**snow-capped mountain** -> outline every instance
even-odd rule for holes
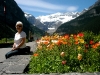
[[[36,19],[35,18],[34,16],[30,14],[25,12],[24,15],[31,24],[34,24]]]
[[[89,9],[85,9],[81,12],[72,12],[60,13],[60,12],[48,15],[44,16],[40,16],[35,18],[34,16],[28,13],[25,13],[25,16],[30,23],[34,25],[40,29],[41,29],[48,32],[50,31],[51,33],[51,31],[54,32],[60,25],[73,19],[74,19],[88,10]]]
[[[45,26],[43,25],[45,24],[43,24],[32,15],[28,13],[25,12],[24,15],[31,24],[39,28],[39,29],[47,31],[48,28]]]
[[[80,13],[78,12],[71,12],[63,13],[57,12],[59,13],[51,14],[49,15],[36,17],[36,19],[40,20],[42,23],[47,22],[53,22],[62,21],[60,22],[64,23],[73,19],[80,15]]]
[[[48,27],[48,31],[46,32],[50,32],[48,33],[53,32],[60,26],[60,25],[71,20],[76,18],[77,17],[82,13],[78,12],[70,12],[62,13],[58,12],[58,13],[51,14],[49,15],[36,17],[36,19],[37,19],[46,26]]]

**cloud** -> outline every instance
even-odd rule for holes
[[[50,13],[48,14],[53,13],[55,13],[53,11],[40,9],[36,8],[34,8],[22,7],[23,10],[30,11],[40,12],[45,13]]]
[[[67,11],[76,11],[77,9],[77,7],[75,6],[67,6],[54,4],[46,2],[42,0],[15,0],[20,7],[24,10],[35,11],[40,12],[49,13],[61,11],[66,11],[67,8]]]
[[[75,11],[79,8],[75,6],[71,6],[67,8],[67,11]]]

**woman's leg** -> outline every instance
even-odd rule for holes
[[[5,55],[6,59],[14,55],[17,55],[19,53],[18,50],[12,50]]]
[[[21,55],[25,54],[27,50],[25,49],[27,48],[20,48],[17,50],[12,50],[5,55],[6,59],[14,55]]]

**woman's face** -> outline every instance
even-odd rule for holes
[[[20,25],[16,25],[16,30],[18,31],[22,31],[22,25],[18,24]]]

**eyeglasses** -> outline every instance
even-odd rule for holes
[[[23,26],[18,26],[21,27]]]
[[[17,25],[16,27],[23,27],[18,25]]]

